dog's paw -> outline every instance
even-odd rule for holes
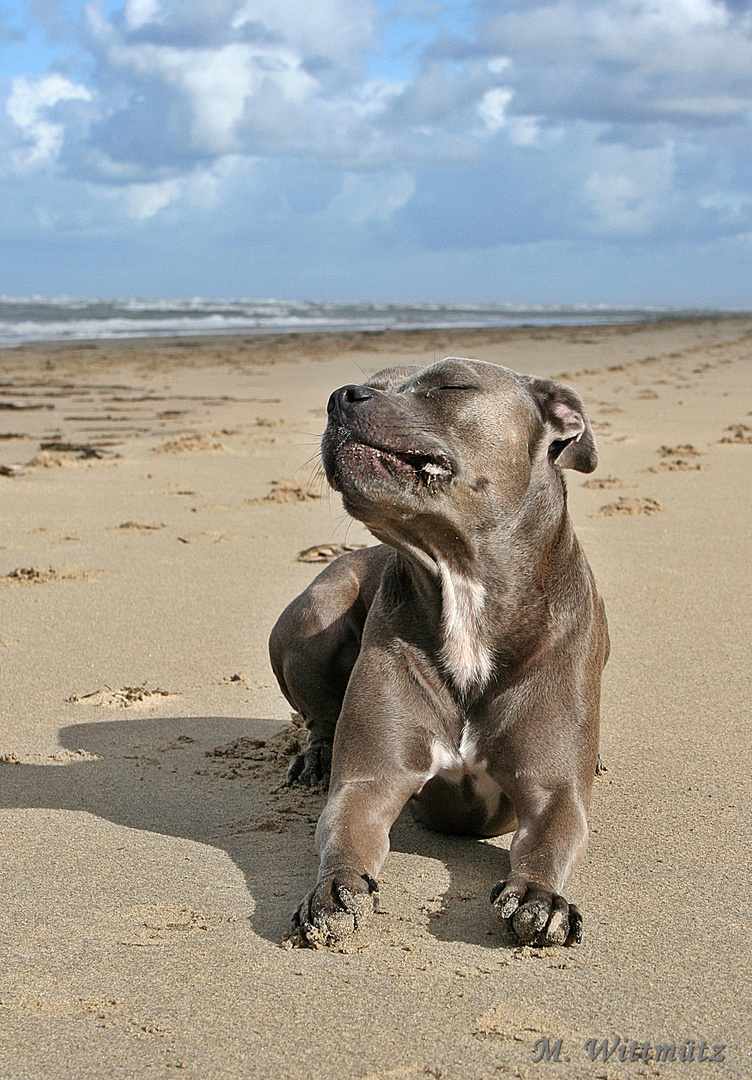
[[[293,915],[291,941],[299,947],[318,948],[339,943],[351,935],[363,920],[378,909],[379,886],[377,882],[368,875],[359,875],[353,870],[346,868],[324,878],[303,900]]]
[[[298,783],[312,788],[321,785],[328,785],[330,776],[332,757],[332,744],[328,742],[321,742],[313,745],[294,757],[289,764],[285,782],[286,786]]]
[[[533,944],[538,946],[557,945],[569,946],[580,943],[582,939],[582,916],[577,907],[567,902],[561,895],[551,892],[536,882],[523,878],[510,877],[507,881],[498,883],[492,890],[490,898],[495,915],[502,921],[521,944]]]

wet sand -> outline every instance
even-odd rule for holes
[[[748,1077],[752,1069],[750,965],[750,670],[752,666],[752,319],[723,319],[622,326],[170,340],[31,346],[0,351],[0,859],[0,1078],[248,1077],[477,1080],[496,1077]],[[595,783],[589,853],[567,890],[585,913],[585,940],[572,950],[507,947],[489,909],[488,891],[504,872],[509,838],[483,842],[432,835],[402,815],[381,878],[382,911],[338,951],[285,950],[280,944],[293,908],[316,876],[313,831],[324,796],[283,787],[284,764],[296,738],[267,660],[266,639],[277,614],[341,546],[374,542],[325,488],[316,457],[329,391],[393,363],[423,364],[450,354],[472,356],[566,381],[582,394],[594,422],[602,460],[591,478],[569,473],[570,510],[608,606],[613,651],[604,679],[602,755],[606,770]],[[676,1047],[674,1062],[602,1060],[618,1038],[634,1056],[646,1041]],[[546,1037],[561,1060],[535,1063]]]

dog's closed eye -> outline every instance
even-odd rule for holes
[[[426,392],[427,397],[444,392],[460,391],[479,392],[481,387],[470,384],[443,384],[438,386],[429,388]]]

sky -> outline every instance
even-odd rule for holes
[[[315,300],[707,306],[752,309],[752,0],[103,0],[0,0],[0,293],[7,295],[271,297]]]

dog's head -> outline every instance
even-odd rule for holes
[[[552,380],[522,375],[491,363],[450,357],[424,369],[405,367],[385,369],[365,384],[344,386],[331,395],[328,407],[329,418],[321,449],[328,482],[342,495],[345,508],[386,542],[432,533],[436,539],[466,541],[468,530],[479,535],[520,512],[531,494],[546,489],[563,492],[562,468],[591,472],[598,462],[595,441],[580,398],[574,391]]]

